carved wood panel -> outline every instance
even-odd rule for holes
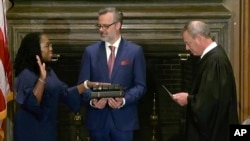
[[[79,4],[48,3],[40,4],[33,3],[31,4],[16,4],[15,7],[8,12],[8,23],[9,41],[12,58],[14,58],[22,39],[28,32],[39,31],[47,32],[53,44],[54,53],[57,53],[61,55],[58,62],[55,63],[55,70],[61,79],[70,85],[76,85],[81,57],[85,47],[90,44],[99,40],[99,34],[94,26],[97,21],[97,10],[104,5],[93,4],[91,5]],[[231,14],[223,5],[219,4],[199,5],[200,4],[190,5],[183,4],[179,5],[169,5],[165,4],[153,5],[137,5],[127,4],[125,5],[115,5],[123,11],[125,17],[122,32],[123,37],[136,43],[142,46],[145,54],[146,58],[169,56],[176,56],[181,52],[186,53],[181,35],[181,31],[184,25],[189,21],[193,19],[199,19],[203,20],[211,25],[212,33],[216,41],[224,47],[229,54],[231,47],[229,40],[228,42],[229,25]],[[60,118],[60,112],[68,115],[64,118],[59,119],[59,136],[66,130],[72,133],[68,135],[67,140],[73,140],[75,136],[75,130],[74,126],[67,127],[74,124],[73,119],[74,114],[70,112],[67,108],[61,106],[58,117]],[[148,93],[145,99],[143,99],[141,103],[144,111],[140,111],[149,115],[148,111],[151,111],[152,101],[152,93]],[[144,125],[141,125],[142,129],[136,133],[139,133],[136,137],[137,140],[142,140],[144,133],[151,133],[151,127],[148,127],[148,122]],[[83,126],[81,129],[81,138],[87,139],[87,134]],[[81,112],[84,121],[84,107]],[[164,117],[169,115],[160,115]],[[162,133],[162,135],[166,135],[166,133]],[[148,118],[143,120],[148,121]],[[161,108],[165,107],[157,107]]]

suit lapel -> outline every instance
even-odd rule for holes
[[[120,42],[118,50],[116,56],[112,72],[111,77],[111,78],[115,76],[115,75],[119,69],[120,65],[120,63],[123,57],[125,52],[127,52],[123,49],[125,49],[125,42],[122,38],[121,41],[122,42]]]
[[[97,57],[99,57],[99,63],[101,67],[100,69],[102,69],[104,73],[105,77],[106,75],[108,80],[109,79],[108,66],[107,61],[107,57],[105,45],[105,42],[102,42],[99,47],[99,53],[97,54],[101,55]]]

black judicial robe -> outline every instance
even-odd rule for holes
[[[229,141],[229,130],[230,124],[238,124],[237,107],[236,85],[233,70],[229,60],[224,50],[221,46],[218,46],[206,53],[200,61],[198,70],[196,74],[196,77],[189,93],[188,99],[187,112],[187,130],[186,128],[187,133],[186,137],[187,141]]]

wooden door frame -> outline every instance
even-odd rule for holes
[[[239,115],[242,122],[246,117],[250,116],[250,95],[249,97],[250,91],[250,75],[249,73],[250,65],[250,20],[249,15],[250,17],[250,4],[249,0],[242,0],[240,4],[240,50],[239,54],[240,62],[240,81],[239,86],[240,90],[239,101],[240,101],[239,106]]]

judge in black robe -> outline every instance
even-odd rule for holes
[[[183,38],[186,45],[186,49],[191,51],[194,55],[201,56],[196,76],[189,93],[183,92],[178,93],[174,94],[172,98],[179,104],[183,106],[187,105],[186,136],[186,141],[229,141],[229,129],[231,124],[238,124],[237,104],[236,87],[234,75],[232,67],[230,62],[223,48],[211,39],[208,25],[203,22],[199,21],[192,21],[184,27],[183,34]]]

